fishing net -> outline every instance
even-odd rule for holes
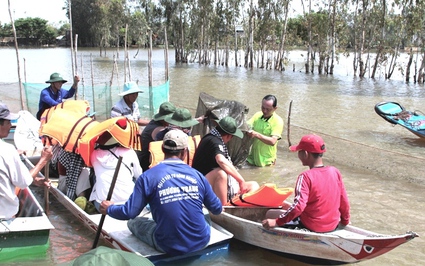
[[[199,97],[196,114],[196,118],[202,115],[207,116],[204,123],[193,126],[192,135],[199,135],[203,136],[211,131],[210,130],[216,126],[215,120],[230,116],[236,120],[239,129],[241,129],[244,134],[243,140],[237,137],[232,138],[227,145],[233,164],[238,167],[245,161],[248,155],[252,140],[246,133],[250,128],[246,122],[246,116],[250,108],[239,102],[231,100],[224,100],[218,99],[201,91]]]
[[[78,99],[87,100],[90,104],[91,108],[90,113],[96,112],[96,119],[103,120],[110,118],[111,107],[120,100],[121,96],[117,95],[122,91],[122,86],[111,86],[107,83],[96,85],[94,87],[88,86],[79,86],[78,93]],[[151,87],[147,86],[139,86],[143,92],[139,94],[137,100],[142,118],[150,119],[156,112],[159,108],[160,104],[166,101],[169,101],[169,80],[166,83],[156,86]],[[23,83],[25,91],[25,95],[27,100],[27,108],[29,112],[35,115],[37,113],[40,96],[41,91],[49,85],[45,83]],[[68,90],[72,86],[64,84],[63,88]]]

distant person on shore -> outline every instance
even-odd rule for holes
[[[322,158],[323,154],[326,150],[324,141],[320,136],[314,135],[304,135],[298,145],[290,146],[291,151],[298,151],[298,157],[304,166],[308,166],[309,170],[302,172],[298,177],[295,188],[294,202],[286,211],[274,212],[268,212],[268,217],[262,223],[265,228],[270,228],[280,226],[292,228],[296,227],[300,229],[305,228],[311,231],[320,233],[334,231],[340,223],[343,227],[349,224],[350,214],[350,208],[348,199],[341,174],[338,169],[332,166],[324,166]]]
[[[158,129],[164,129],[168,124],[164,119],[172,115],[177,108],[170,102],[165,102],[160,105],[158,113],[154,115],[152,120],[145,127],[142,132],[141,137],[142,150],[139,158],[141,166],[144,172],[149,169],[150,161],[149,143],[154,141],[156,133],[153,133],[159,131]]]
[[[124,84],[124,88],[123,92],[118,95],[123,97],[112,107],[111,112],[111,118],[120,116],[124,116],[131,120],[135,122],[140,126],[146,126],[149,122],[149,120],[143,119],[141,117],[139,106],[137,102],[138,94],[143,92],[139,87],[136,82],[128,82]]]
[[[6,105],[0,102],[0,186],[0,219],[9,219],[14,217],[18,214],[19,208],[19,201],[15,191],[17,187],[23,189],[32,184],[39,186],[43,186],[50,187],[50,181],[40,177],[37,177],[37,175],[49,161],[52,156],[52,147],[46,147],[42,150],[41,157],[33,169],[29,170],[28,169],[21,160],[17,150],[14,146],[4,141],[3,138],[7,137],[11,128],[11,120],[15,120],[19,118],[19,115],[11,113]]]
[[[222,205],[208,182],[202,174],[184,162],[187,153],[188,143],[188,136],[180,130],[171,130],[164,137],[162,147],[164,154],[164,160],[144,173],[138,178],[130,199],[123,205],[115,205],[110,201],[101,201],[101,213],[122,220],[129,220],[127,224],[130,231],[139,239],[159,251],[172,255],[179,255],[200,250],[207,246],[211,236],[211,228],[209,219],[203,212],[203,205],[216,216],[222,212]],[[148,203],[152,212],[152,218],[138,216]]]
[[[237,128],[237,124],[234,118],[227,116],[218,121],[218,125],[202,138],[193,158],[192,167],[196,169],[205,175],[222,204],[224,205],[237,194],[241,194],[258,189],[259,187],[258,183],[254,181],[248,181],[247,183],[234,166],[229,155],[226,144],[235,136],[239,138],[243,138],[243,134],[241,130]]]
[[[278,115],[275,112],[277,108],[277,98],[273,95],[266,95],[262,100],[261,110],[253,115],[247,122],[252,130],[248,131],[249,136],[254,139],[247,160],[249,164],[262,167],[267,166],[274,165],[277,158],[277,148],[278,140],[280,140],[284,125],[283,119]]]
[[[79,76],[74,76],[73,84],[69,90],[62,89],[62,85],[68,81],[64,80],[59,73],[54,73],[50,75],[50,79],[45,83],[50,83],[50,86],[42,90],[40,94],[39,109],[35,117],[39,120],[41,119],[41,116],[45,110],[57,105],[64,101],[66,99],[73,97],[78,88],[78,84],[80,80]]]

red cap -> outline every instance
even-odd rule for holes
[[[320,136],[312,134],[308,135],[303,136],[299,144],[298,145],[290,146],[290,150],[296,152],[294,151],[304,150],[308,152],[315,153],[323,153],[326,151],[325,146],[325,144],[323,140]]]

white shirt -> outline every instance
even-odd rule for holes
[[[13,217],[19,211],[19,200],[15,193],[15,188],[18,187],[23,189],[29,186],[34,181],[28,169],[21,160],[17,151],[13,145],[7,143],[0,139],[0,219],[8,219]]]
[[[134,150],[122,147],[115,147],[110,150],[115,154],[113,154],[108,150],[95,149],[91,155],[91,160],[96,176],[96,181],[89,199],[90,201],[95,200],[100,203],[102,200],[106,200],[118,160],[119,155],[123,157],[116,182],[111,199],[114,203],[119,205],[125,203],[133,192],[134,184],[133,177],[138,178],[143,172],[136,153]]]
[[[111,118],[115,117],[124,116],[130,120],[135,122],[137,123],[141,116],[140,114],[139,107],[137,101],[135,101],[132,106],[133,108],[132,110],[125,102],[124,98],[120,98],[122,99],[116,103],[112,108],[111,113]]]

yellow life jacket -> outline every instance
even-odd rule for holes
[[[163,141],[154,141],[149,143],[149,151],[151,155],[151,163],[148,168],[151,168],[159,163],[159,162],[164,160],[164,154],[162,151],[162,145]],[[195,152],[198,146],[201,139],[201,135],[196,135],[194,136],[188,136],[188,154],[186,155],[185,162],[189,165],[191,166]]]
[[[41,124],[39,132],[40,136],[46,136],[57,141],[66,151],[73,152],[77,152],[78,145],[78,141],[88,130],[100,123],[87,116],[86,115],[85,111],[83,115],[79,112],[75,112],[71,110],[63,109],[58,108],[51,113],[45,123]],[[54,140],[51,144],[56,144]]]
[[[279,188],[274,184],[270,183],[266,183],[256,190],[245,194],[237,195],[225,205],[232,206],[248,206],[255,207],[253,206],[262,207],[277,207],[281,206],[284,201],[293,193],[294,189],[292,188]]]
[[[91,167],[90,157],[92,152],[95,148],[96,142],[101,135],[105,132],[109,132],[120,145],[127,148],[131,148],[135,150],[141,150],[141,145],[140,138],[139,127],[137,123],[128,119],[122,116],[108,119],[96,125],[86,132],[78,142],[78,149],[75,151],[80,154],[85,162],[87,166]]]
[[[40,118],[41,126],[48,122],[51,116],[55,111],[56,110],[61,109],[65,109],[71,112],[75,113],[75,115],[80,117],[84,116],[89,112],[90,108],[89,102],[85,100],[67,100],[63,102],[44,111]]]

